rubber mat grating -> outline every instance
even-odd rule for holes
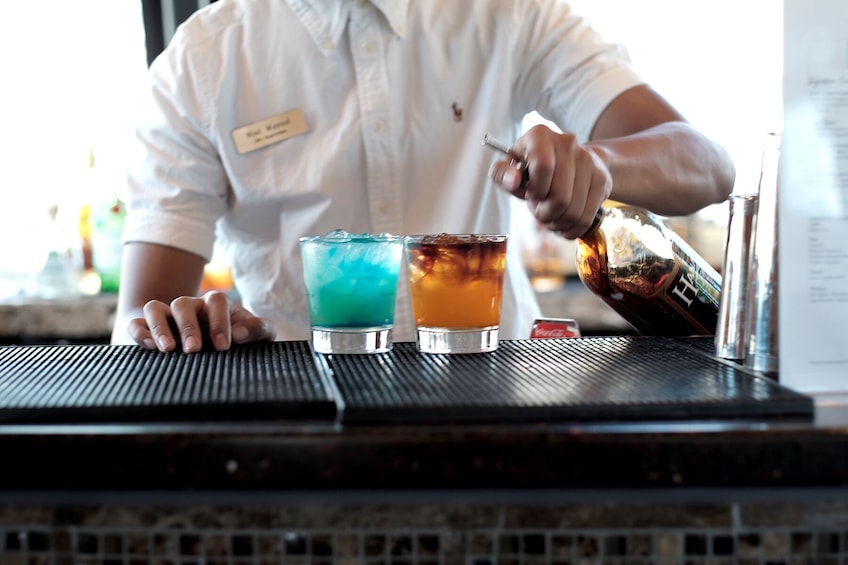
[[[330,356],[326,359],[343,399],[345,423],[386,423],[624,420],[762,419],[775,417],[809,419],[813,417],[813,400],[769,379],[749,373],[731,363],[694,352],[688,345],[669,338],[648,338],[624,336],[575,339],[544,339],[501,342],[499,349],[492,353],[467,355],[419,354],[412,343],[396,343],[391,352],[375,356]]]
[[[132,346],[13,346],[0,348],[0,422],[96,422],[278,420],[340,420],[344,423],[404,423],[619,420],[813,418],[813,400],[670,338],[602,337],[577,339],[504,341],[494,353],[475,355],[421,355],[412,343],[396,343],[391,353],[372,355],[313,355],[306,342],[269,342],[236,347],[226,352],[206,351],[190,355],[149,351]]]
[[[337,416],[337,395],[325,369],[318,368],[307,342],[264,342],[235,348],[225,352],[205,351],[191,355],[150,351],[133,346],[90,345],[62,346],[13,346],[0,348],[0,422],[102,422],[267,420],[335,420]]]
[[[713,336],[695,336],[691,337],[678,337],[673,339],[678,342],[693,348],[695,350],[713,356],[716,351],[715,340]]]

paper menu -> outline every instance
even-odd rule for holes
[[[781,152],[779,198],[779,370],[781,383],[800,391],[812,393],[848,393],[848,201],[848,30],[844,0],[784,0],[784,127]]]

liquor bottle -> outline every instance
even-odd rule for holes
[[[94,151],[89,148],[87,156],[87,189],[89,193],[89,200],[81,213],[80,233],[85,236],[90,250],[88,259],[99,284],[96,289],[100,293],[113,294],[119,291],[122,251],[122,232],[126,213],[125,204],[117,195],[112,181],[103,176],[96,163]],[[88,285],[94,290],[93,284]]]
[[[100,293],[117,293],[119,289],[122,251],[122,231],[126,212],[124,203],[115,195],[95,205],[92,211],[92,239],[93,265],[100,278],[101,283],[100,288]]]
[[[45,298],[65,298],[78,296],[77,286],[79,275],[79,271],[76,267],[74,260],[73,238],[69,235],[65,219],[61,214],[60,205],[53,204],[48,207],[49,227],[47,243],[48,247],[43,267],[37,275],[35,280],[36,288],[36,295]]]
[[[719,311],[722,276],[659,217],[641,208],[614,203],[605,206],[588,232],[578,239],[577,260],[578,275],[584,285],[618,313],[641,335],[687,336],[715,334]]]

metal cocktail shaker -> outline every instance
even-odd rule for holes
[[[753,301],[748,349],[744,365],[752,370],[777,377],[779,364],[778,319],[778,177],[781,137],[778,133],[768,134],[765,141],[759,186],[759,201],[755,244],[751,263],[750,284],[750,294]]]

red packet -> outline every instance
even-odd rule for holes
[[[534,321],[530,335],[531,339],[580,338],[581,334],[577,321],[573,319],[557,318],[542,318]]]

